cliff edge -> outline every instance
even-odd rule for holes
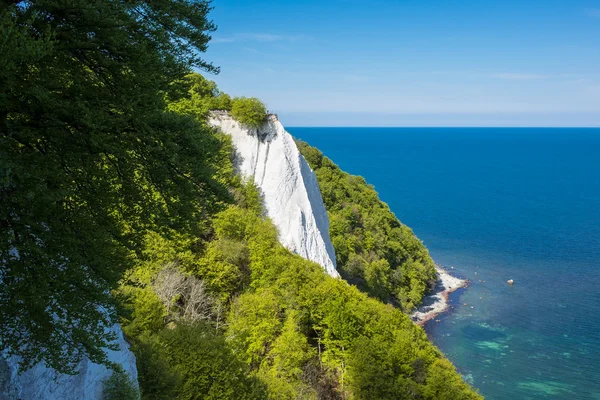
[[[291,135],[287,133],[275,114],[269,114],[265,123],[259,128],[245,127],[227,113],[217,111],[210,114],[209,123],[231,137],[235,150],[235,165],[238,173],[245,179],[253,179],[263,196],[264,205],[268,216],[278,229],[280,242],[291,251],[319,264],[333,277],[339,277],[336,267],[335,252],[329,234],[329,220],[314,172],[300,153]]]

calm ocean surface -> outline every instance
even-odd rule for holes
[[[403,223],[409,225],[429,249],[435,261],[452,269],[456,274],[471,280],[469,288],[452,296],[455,308],[426,327],[430,337],[473,385],[488,399],[600,399],[600,129],[442,128],[287,128],[291,134],[320,149],[345,171],[366,177]],[[515,285],[511,287],[506,284],[506,279],[515,279]]]

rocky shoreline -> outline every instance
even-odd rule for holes
[[[456,277],[452,275],[445,269],[439,265],[436,265],[437,279],[433,293],[427,296],[423,300],[423,304],[414,311],[411,315],[411,319],[416,323],[421,326],[438,315],[446,311],[449,307],[448,300],[448,295],[453,292],[468,285],[468,281]]]

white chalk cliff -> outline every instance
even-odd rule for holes
[[[261,191],[267,215],[278,229],[280,242],[291,251],[319,264],[332,276],[339,277],[336,267],[335,252],[329,236],[329,221],[315,175],[304,158],[300,153],[292,137],[283,127],[274,114],[269,115],[266,123],[258,129],[243,126],[226,112],[212,112],[209,118],[209,123],[218,128],[224,133],[230,135],[236,151],[236,169],[245,179],[252,179]]]
[[[103,396],[104,380],[111,376],[112,371],[101,365],[93,363],[86,359],[82,360],[77,368],[78,375],[72,375],[58,374],[55,370],[48,368],[42,363],[18,375],[18,357],[11,357],[5,360],[0,353],[0,400],[101,400]],[[116,343],[120,346],[118,351],[106,350],[109,361],[119,364],[137,385],[137,373],[135,356],[129,349],[129,345],[126,341],[119,326],[115,325],[110,329],[117,334]]]

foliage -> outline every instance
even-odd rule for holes
[[[232,100],[231,115],[243,125],[254,128],[258,128],[265,123],[267,115],[267,110],[265,105],[259,99],[255,98],[237,97]]]
[[[171,365],[169,357],[164,346],[158,339],[158,335],[153,335],[149,333],[145,333],[137,337],[132,348],[136,356],[136,363],[138,374],[138,378],[140,389],[142,399],[163,400],[171,400],[176,398],[176,391],[180,384],[182,379],[181,372],[172,365]]]
[[[0,341],[4,350],[21,356],[25,368],[41,360],[62,372],[71,372],[83,356],[95,362],[106,362],[104,348],[113,338],[105,328],[116,321],[109,292],[132,262],[147,230],[173,229],[198,235],[202,222],[230,196],[218,178],[219,166],[213,159],[221,156],[222,143],[209,129],[190,118],[166,110],[165,99],[185,90],[184,86],[170,84],[181,80],[194,67],[214,72],[218,70],[200,57],[215,27],[206,17],[211,5],[206,1],[157,0],[150,2],[105,0],[4,1],[0,7],[0,158],[0,270]]]
[[[434,399],[434,389],[430,388],[429,374],[446,373],[454,377],[449,383],[456,399],[479,399],[448,364],[437,360],[444,360],[439,351],[428,342],[425,333],[405,315],[395,308],[368,297],[346,282],[328,277],[321,267],[290,253],[279,244],[270,224],[252,211],[234,206],[218,214],[215,220],[217,236],[224,235],[248,242],[251,274],[250,290],[239,296],[233,304],[227,320],[226,335],[233,349],[268,386],[270,398],[298,398],[301,392],[304,398],[316,398],[322,390],[318,382],[335,382],[333,392],[337,396],[352,396],[357,399],[384,398],[413,398]],[[317,377],[309,378],[311,373]]]
[[[424,392],[424,396],[431,398],[442,400],[453,400],[459,398],[464,393],[463,389],[465,385],[461,380],[454,367],[447,359],[437,359],[432,365],[426,378],[427,382],[427,385]]]
[[[170,99],[168,106],[169,109],[178,113],[192,116],[202,122],[208,115],[208,111],[215,110],[231,111],[232,107],[232,100],[228,94],[220,92],[215,82],[208,80],[200,74],[193,73],[188,75],[179,82],[174,83],[173,86],[181,86],[188,89],[188,93]]]
[[[237,391],[251,398],[290,399],[343,398],[368,399],[404,398],[437,399],[442,391],[451,392],[454,399],[479,399],[434,346],[429,343],[424,332],[396,308],[369,297],[344,281],[329,277],[320,266],[291,253],[279,244],[276,230],[253,200],[257,189],[252,185],[241,185],[236,196],[244,206],[232,205],[212,217],[210,233],[201,246],[185,240],[178,242],[173,238],[157,247],[163,256],[154,255],[154,251],[144,252],[159,270],[145,287],[162,293],[155,280],[166,272],[173,275],[173,262],[180,267],[200,265],[207,260],[216,260],[216,265],[228,264],[245,271],[243,281],[230,280],[227,274],[218,275],[219,269],[196,268],[188,275],[178,272],[174,287],[183,287],[187,276],[212,282],[206,289],[213,302],[230,310],[214,311],[199,323],[181,313],[177,320],[165,319],[161,330],[148,329],[132,337],[140,371],[140,387],[145,398],[171,398],[185,399],[232,395],[228,388],[240,384]],[[367,280],[375,287],[383,287],[390,265],[383,258],[367,264]],[[175,299],[174,309],[181,307],[179,290],[173,290],[165,299]],[[165,377],[152,378],[155,363],[165,372]],[[126,333],[137,323],[133,320],[123,320]],[[147,261],[140,261],[140,268],[145,268]],[[135,272],[131,276],[146,276]],[[163,301],[158,309],[165,309]]]
[[[218,334],[211,325],[199,324],[193,325],[178,325],[173,329],[165,329],[160,333],[159,338],[163,348],[163,353],[175,367],[182,377],[176,389],[177,399],[187,400],[198,399],[256,399],[267,398],[263,385],[253,377],[248,376],[246,364],[240,362],[228,347],[222,335]]]
[[[139,394],[136,385],[128,375],[127,373],[121,370],[115,370],[109,378],[104,382],[103,395],[103,400],[139,400]]]
[[[330,221],[330,234],[336,253],[338,269],[344,278],[380,300],[397,302],[404,311],[410,311],[418,304],[435,278],[434,265],[425,247],[407,226],[401,224],[386,204],[379,200],[377,193],[362,177],[350,175],[344,172],[318,150],[301,141],[296,141],[299,149],[315,172]]]
[[[147,331],[156,332],[162,328],[164,324],[164,320],[168,313],[160,299],[154,291],[147,287],[145,288],[128,288],[132,303],[131,323],[127,327],[127,334],[132,335]]]
[[[260,377],[267,385],[271,397],[278,399],[317,398],[316,388],[311,387],[310,382],[305,382],[305,372],[316,357],[316,351],[308,342],[307,336],[302,332],[299,319],[295,310],[290,310],[281,328],[279,336],[273,341],[269,354],[269,368],[263,368]]]
[[[229,317],[228,334],[236,353],[243,354],[242,359],[248,364],[256,368],[260,366],[268,351],[271,344],[275,339],[280,331],[282,324],[278,315],[282,311],[278,299],[271,290],[262,290],[255,293],[247,293],[238,298]]]

